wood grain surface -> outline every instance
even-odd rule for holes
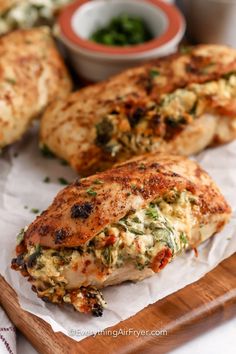
[[[54,333],[51,329],[49,325],[42,320],[22,310],[18,304],[17,297],[14,291],[1,276],[0,279],[0,302],[3,307],[12,321],[16,326],[27,338],[38,351],[43,354],[74,354],[83,353],[110,354],[137,353],[160,354],[165,353],[187,341],[199,334],[211,328],[236,315],[236,253],[232,256],[224,261],[216,268],[198,281],[165,298],[146,308],[133,317],[110,328],[117,330],[121,329],[126,330],[132,328],[135,330],[166,330],[168,335],[156,336],[142,336],[138,338],[133,335],[129,336],[118,336],[117,338],[103,335],[95,337],[89,337],[79,342],[73,340],[60,333]]]

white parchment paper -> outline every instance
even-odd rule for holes
[[[47,207],[55,195],[62,187],[57,179],[63,177],[70,181],[77,175],[67,166],[63,166],[58,159],[44,159],[38,149],[37,134],[37,126],[28,133],[23,141],[6,150],[0,160],[0,250],[1,254],[0,271],[11,286],[16,290],[22,308],[38,316],[51,325],[54,331],[60,331],[78,341],[93,333],[104,329],[130,317],[147,306],[197,280],[212,269],[224,259],[236,252],[236,142],[217,148],[208,150],[198,155],[197,159],[215,180],[232,207],[233,211],[233,216],[231,221],[221,233],[213,237],[199,247],[199,257],[195,257],[192,251],[178,257],[162,271],[153,277],[136,284],[126,283],[108,288],[103,291],[108,307],[100,319],[77,313],[70,306],[62,308],[54,305],[44,303],[31,291],[29,283],[17,272],[10,269],[10,262],[14,255],[16,236],[21,228],[32,222],[35,216],[30,210],[34,208],[42,210]],[[50,177],[50,183],[43,183],[44,177]]]

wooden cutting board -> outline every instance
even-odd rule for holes
[[[133,317],[110,328],[126,330],[130,328],[137,330],[167,330],[167,335],[161,336],[144,336],[137,338],[134,336],[119,336],[116,338],[109,336],[105,336],[89,337],[79,342],[73,340],[60,333],[54,333],[51,329],[49,325],[42,320],[22,310],[19,306],[15,292],[6,282],[1,276],[0,279],[0,302],[10,318],[15,325],[28,339],[37,350],[43,354],[76,354],[81,353],[85,354],[89,353],[104,354],[138,353],[159,354],[165,353],[205,331],[236,315],[236,254],[224,261],[216,268],[198,281],[167,297],[146,308]],[[128,299],[127,306],[132,306],[132,299]]]

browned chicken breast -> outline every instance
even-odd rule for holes
[[[55,303],[65,303],[72,304],[76,310],[100,316],[105,305],[100,289],[106,286],[120,283],[127,280],[138,281],[157,273],[163,268],[178,254],[188,248],[194,248],[223,228],[230,218],[231,211],[229,206],[213,181],[196,163],[184,157],[151,154],[138,157],[99,174],[76,181],[58,194],[50,207],[45,211],[28,227],[21,231],[18,237],[17,258],[12,259],[12,268],[20,271],[32,284],[32,288],[43,300]]]
[[[33,118],[37,117],[50,102],[58,97],[65,99],[68,95],[71,89],[71,82],[66,69],[47,28],[39,28],[31,30],[18,30],[0,38],[0,148],[12,143],[20,138],[26,130]]]
[[[187,155],[197,153],[208,146],[226,143],[236,138],[236,50],[224,46],[212,45],[202,45],[193,48],[189,53],[173,55],[136,68],[130,69],[102,83],[91,86],[72,94],[65,100],[58,101],[51,105],[43,116],[41,128],[41,142],[57,155],[66,160],[81,174],[88,174],[98,170],[104,169],[115,163],[146,152],[171,152]]]

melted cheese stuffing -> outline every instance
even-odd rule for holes
[[[40,21],[44,22],[47,21],[51,22],[54,18],[54,15],[57,10],[64,5],[70,2],[72,0],[28,0],[17,3],[17,5],[10,9],[0,16],[0,34],[3,34],[14,29],[19,28],[30,28],[34,26],[39,24]]]
[[[207,107],[206,104],[206,100],[209,99],[213,100],[222,106],[227,105],[229,101],[236,98],[236,75],[229,75],[231,76],[227,79],[222,78],[217,81],[210,81],[203,84],[192,84],[187,87],[189,88],[181,89],[177,90],[171,94],[163,95],[162,107],[160,107],[160,113],[164,115],[173,117],[177,119],[182,115],[186,113],[191,113],[197,116],[201,115],[206,112]]]
[[[162,95],[160,105],[153,104],[143,115],[136,125],[131,128],[131,125],[124,133],[120,128],[120,117],[116,115],[109,115],[105,118],[111,127],[112,134],[102,147],[107,152],[114,156],[123,149],[131,150],[135,153],[155,151],[163,141],[169,128],[182,129],[188,124],[205,113],[210,113],[218,108],[225,107],[232,105],[232,101],[236,99],[236,74],[232,73],[216,81],[210,81],[203,84],[191,84],[187,87],[182,89],[178,89],[171,93]],[[159,118],[159,123],[152,123],[152,118],[156,119],[157,115]],[[157,84],[162,77],[161,75],[155,78]],[[152,128],[150,129],[150,124],[152,124]],[[104,120],[100,123],[103,124]]]
[[[125,266],[129,263],[135,264],[136,269],[141,270],[147,268],[151,268],[153,260],[158,253],[168,247],[171,251],[172,257],[188,247],[188,239],[191,234],[191,227],[194,223],[194,214],[192,210],[197,205],[193,205],[193,197],[190,193],[185,191],[181,193],[173,190],[166,197],[152,203],[146,208],[131,213],[115,224],[109,226],[96,236],[83,247],[79,247],[74,249],[64,249],[57,251],[50,249],[37,249],[33,246],[26,255],[24,259],[29,273],[35,280],[36,287],[46,288],[43,284],[50,284],[49,289],[53,294],[53,289],[59,282],[63,288],[70,288],[73,281],[70,279],[76,271],[77,281],[82,286],[93,286],[102,287],[102,284],[114,270]]]

